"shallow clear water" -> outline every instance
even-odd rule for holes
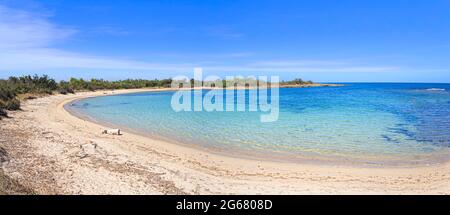
[[[278,122],[260,123],[260,112],[174,112],[171,107],[171,99],[173,92],[151,92],[119,95],[90,98],[77,101],[66,107],[72,112],[98,121],[112,124],[148,135],[172,140],[177,142],[236,155],[255,156],[261,158],[291,160],[299,159],[306,160],[330,160],[376,164],[401,164],[436,163],[450,158],[450,84],[348,84],[342,87],[304,88],[280,88],[280,113]]]

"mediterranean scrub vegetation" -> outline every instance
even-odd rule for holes
[[[6,110],[20,110],[20,101],[17,96],[19,95],[36,94],[50,94],[58,88],[58,84],[52,79],[47,76],[38,76],[37,75],[33,76],[11,77],[6,80],[0,80],[0,116],[6,116]]]
[[[296,79],[289,81],[283,81],[279,84],[282,85],[306,85],[315,84],[311,81],[305,81],[299,78],[296,78]]]
[[[20,110],[20,100],[25,99],[32,99],[37,97],[35,96],[41,96],[50,95],[56,93],[64,94],[73,93],[77,91],[86,91],[122,89],[151,88],[155,88],[170,87],[172,79],[154,80],[131,79],[115,81],[108,81],[101,79],[94,79],[88,80],[72,78],[68,81],[60,81],[59,83],[45,75],[41,76],[36,75],[32,76],[28,75],[29,76],[15,77],[10,77],[7,79],[0,79],[0,119],[7,116],[6,110]]]
[[[170,87],[173,79],[164,79],[160,80],[156,79],[152,80],[136,79],[130,79],[114,81],[109,81],[101,79],[94,79],[88,80],[72,78],[68,81],[63,81],[57,82],[46,75],[40,76],[36,75],[32,76],[28,75],[27,76],[15,77],[10,77],[7,79],[0,79],[0,119],[7,116],[6,110],[20,110],[20,101],[24,99],[32,99],[41,96],[50,95],[56,93],[64,94],[73,93],[77,91],[88,91],[103,90],[126,89],[149,88],[163,88]],[[299,85],[312,84],[313,82],[300,79],[295,79],[292,81],[284,81],[279,84],[281,85]],[[244,79],[240,80],[234,80],[235,83],[242,82],[248,84],[250,80]],[[212,83],[202,83],[210,87]],[[189,82],[194,82],[192,78]],[[225,81],[223,81],[225,86]]]

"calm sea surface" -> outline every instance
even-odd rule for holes
[[[260,119],[261,112],[175,112],[171,107],[171,98],[174,92],[151,92],[97,97],[80,100],[66,106],[72,112],[80,116],[96,121],[110,124],[147,135],[233,155],[291,161],[299,160],[336,161],[370,164],[424,164],[437,163],[450,159],[450,84],[348,84],[342,87],[304,88],[282,88],[279,93],[280,107],[279,121],[261,124]]]

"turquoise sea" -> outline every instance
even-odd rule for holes
[[[260,112],[175,112],[171,107],[171,99],[174,92],[149,92],[96,97],[79,100],[65,106],[69,111],[81,117],[145,135],[233,156],[294,162],[337,162],[376,165],[399,165],[434,164],[450,159],[450,84],[351,83],[346,83],[343,87],[292,88],[283,88],[279,90],[280,111],[278,121],[266,123],[260,122]]]

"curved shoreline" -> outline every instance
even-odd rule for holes
[[[429,166],[406,168],[385,167],[381,168],[313,165],[301,163],[285,163],[253,160],[223,156],[130,133],[120,136],[101,135],[103,126],[73,116],[64,109],[64,105],[77,99],[106,95],[153,91],[160,91],[164,89],[143,89],[111,91],[85,92],[74,95],[58,95],[27,101],[23,107],[24,111],[11,114],[12,118],[4,120],[0,129],[9,129],[16,132],[27,131],[31,136],[26,139],[30,145],[30,149],[11,152],[11,157],[17,152],[16,160],[5,166],[5,171],[17,178],[17,174],[24,175],[19,181],[39,188],[45,185],[33,175],[37,170],[41,176],[48,174],[60,189],[55,193],[80,194],[171,194],[181,193],[196,194],[450,194],[450,163]],[[36,166],[34,162],[27,161],[27,157],[43,157],[47,160],[44,165]],[[21,137],[12,135],[11,140]],[[28,173],[29,169],[37,169]],[[11,150],[16,149],[12,145]]]
[[[297,155],[284,154],[281,152],[273,152],[273,155],[269,152],[253,152],[249,150],[236,148],[230,149],[225,149],[194,144],[190,144],[177,141],[169,137],[154,135],[148,135],[140,131],[136,130],[117,124],[99,121],[94,118],[69,107],[69,105],[73,104],[81,100],[92,97],[99,97],[97,96],[90,96],[88,97],[80,98],[64,102],[63,108],[72,115],[82,120],[88,121],[95,124],[111,128],[119,128],[123,131],[146,138],[172,145],[178,146],[216,155],[246,160],[250,160],[262,162],[287,163],[329,166],[359,167],[366,168],[411,168],[432,166],[444,164],[450,162],[449,156],[444,153],[436,153],[436,155],[431,155],[427,158],[421,161],[402,161],[406,158],[399,160],[386,157],[387,161],[379,158],[373,160],[358,158],[345,159],[344,157],[319,155],[305,155],[307,154]],[[129,94],[147,92],[161,92],[174,91],[171,89],[142,89],[138,90],[129,90],[113,94],[103,94],[99,96],[107,96],[123,94]]]

